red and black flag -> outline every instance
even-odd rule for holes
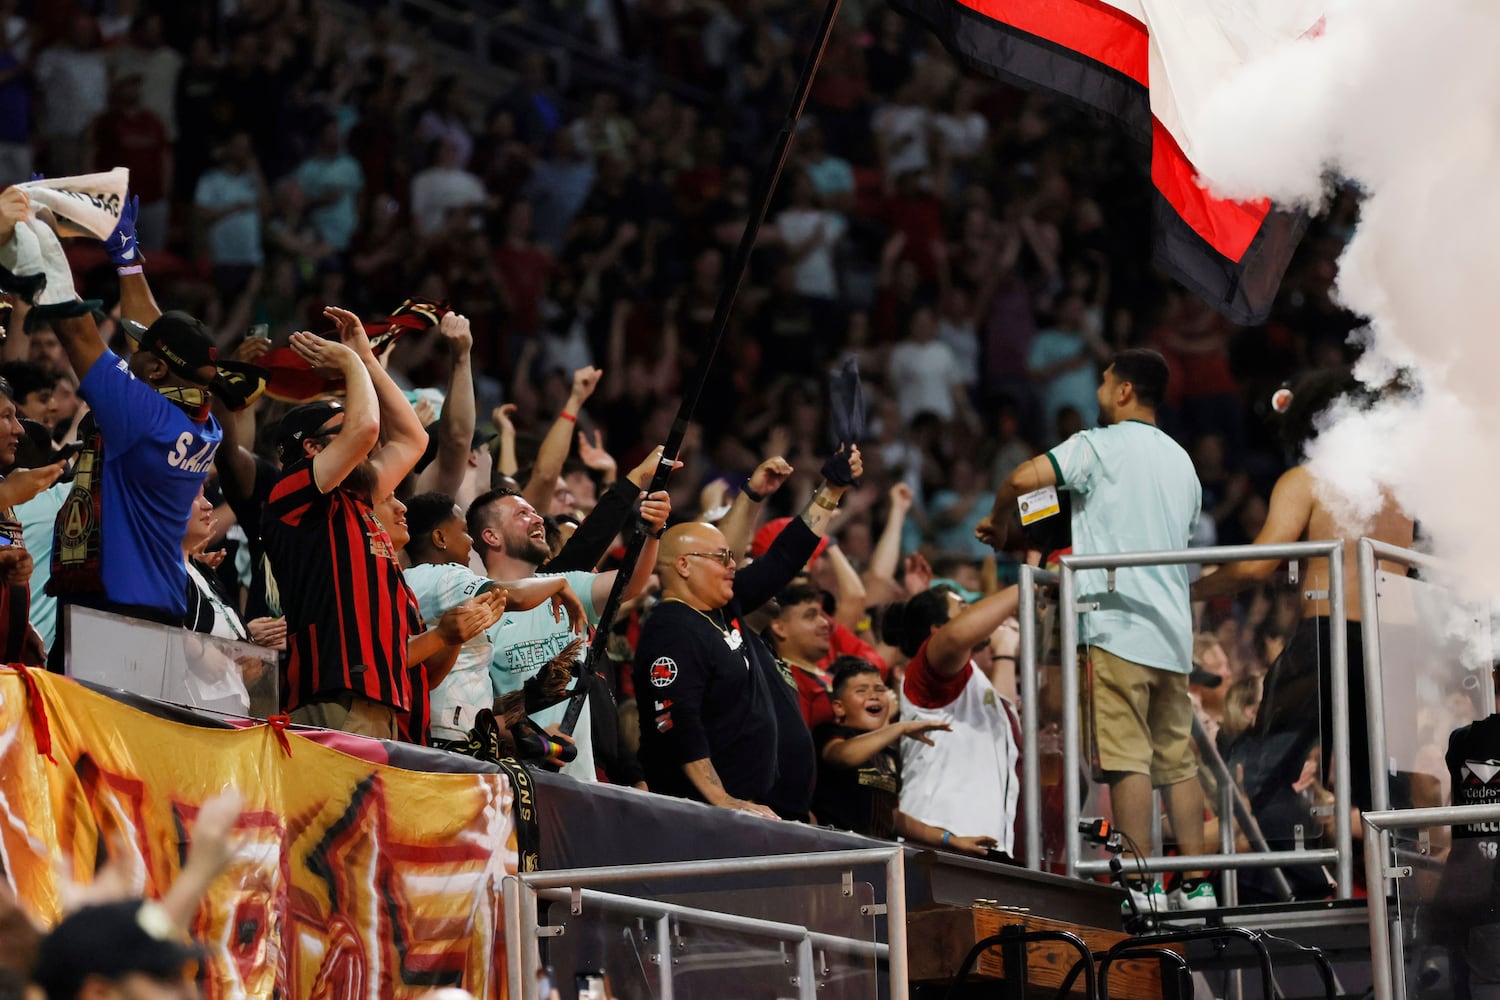
[[[1317,24],[1257,25],[1247,41],[1245,25],[1229,24],[1199,0],[891,0],[896,8],[926,24],[961,62],[978,72],[1027,89],[1045,91],[1113,118],[1137,144],[1153,185],[1154,263],[1235,322],[1248,325],[1264,321],[1304,227],[1304,215],[1275,208],[1269,201],[1237,202],[1214,197],[1201,186],[1190,156],[1190,123],[1208,89],[1243,62],[1248,48],[1317,30]]]

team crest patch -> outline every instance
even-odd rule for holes
[[[678,667],[672,658],[664,656],[656,659],[651,665],[649,673],[649,678],[652,685],[661,688],[669,685],[678,677]]]

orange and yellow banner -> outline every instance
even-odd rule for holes
[[[207,998],[283,997],[313,1000],[401,1000],[438,985],[459,985],[481,999],[506,996],[501,879],[517,870],[512,787],[503,774],[436,774],[374,764],[287,732],[287,749],[268,725],[232,731],[179,723],[152,715],[58,676],[29,674],[46,722],[46,734],[20,674],[0,668],[0,867],[20,901],[43,924],[58,920],[64,880],[87,885],[110,850],[123,854],[137,893],[160,897],[180,868],[196,811],[202,802],[232,784],[246,799],[236,857],[201,907],[191,931],[211,951],[204,990]],[[38,751],[38,737],[50,737],[53,762]]]

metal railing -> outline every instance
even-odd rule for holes
[[[1391,809],[1388,773],[1391,768],[1385,732],[1385,663],[1380,631],[1379,573],[1381,563],[1391,563],[1440,577],[1448,570],[1445,562],[1432,556],[1365,537],[1357,549],[1361,607],[1364,679],[1368,713],[1374,724],[1368,727],[1372,777],[1372,810],[1363,813],[1365,874],[1368,891],[1368,916],[1374,993],[1376,1000],[1405,1000],[1406,990],[1405,976],[1395,974],[1395,969],[1406,967],[1400,915],[1391,916],[1387,883],[1411,873],[1405,864],[1392,865],[1392,829],[1425,830],[1434,827],[1500,821],[1500,804]],[[1480,705],[1493,706],[1496,699],[1491,671],[1479,670],[1476,674],[1483,688]]]
[[[1359,574],[1364,680],[1368,715],[1376,724],[1369,726],[1369,741],[1372,778],[1371,806],[1376,812],[1390,809],[1388,773],[1389,761],[1385,729],[1385,682],[1380,631],[1380,615],[1378,581],[1379,563],[1386,562],[1440,576],[1447,571],[1446,563],[1432,556],[1363,537],[1358,544],[1357,558]],[[1489,670],[1479,670],[1476,675],[1484,689],[1481,699],[1482,706],[1495,704],[1493,681]]]
[[[673,999],[670,925],[674,922],[720,929],[795,944],[798,1000],[814,1000],[818,992],[814,969],[814,949],[888,961],[890,1000],[908,1000],[904,851],[895,846],[888,848],[546,871],[507,876],[503,882],[507,947],[508,994],[515,1000],[535,1000],[540,967],[539,940],[561,932],[538,924],[538,906],[541,900],[570,901],[572,915],[580,914],[585,903],[607,910],[654,919],[657,923],[660,978],[659,995],[663,1000]],[[835,869],[852,876],[853,868],[878,864],[885,866],[886,902],[869,908],[869,916],[885,915],[888,944],[813,932],[804,926],[590,890],[586,887],[657,880]]]
[[[1375,1000],[1406,1000],[1405,977],[1393,975],[1393,966],[1405,966],[1399,934],[1393,936],[1385,883],[1387,879],[1404,876],[1410,872],[1386,867],[1390,855],[1390,829],[1418,829],[1495,821],[1500,820],[1500,804],[1486,804],[1429,808],[1370,811],[1361,814],[1365,829],[1364,860],[1368,891],[1367,910],[1369,924],[1372,973]]]
[[[1038,871],[1042,868],[1043,833],[1042,827],[1039,696],[1036,590],[1038,584],[1057,584],[1060,576],[1056,573],[1024,564],[1019,567],[1017,616],[1020,622],[1020,645],[1017,664],[1022,726],[1022,806],[1024,818],[1024,862],[1028,868]]]
[[[1280,867],[1297,864],[1335,864],[1338,898],[1351,898],[1354,869],[1351,818],[1350,731],[1345,597],[1343,583],[1343,542],[1335,540],[1273,545],[1251,545],[1134,553],[1063,556],[1057,574],[1022,566],[1018,612],[1021,622],[1021,643],[1018,667],[1023,705],[1023,806],[1026,823],[1025,858],[1028,868],[1041,868],[1041,829],[1039,739],[1034,585],[1056,580],[1059,593],[1061,640],[1064,873],[1070,876],[1091,876],[1109,872],[1107,861],[1083,859],[1080,831],[1081,797],[1076,775],[1080,772],[1081,737],[1079,664],[1074,652],[1079,646],[1078,615],[1098,609],[1096,605],[1080,605],[1077,593],[1077,572],[1105,569],[1108,591],[1114,591],[1115,570],[1144,567],[1230,563],[1239,561],[1327,559],[1333,732],[1330,741],[1334,764],[1334,847],[1325,849],[1260,850],[1237,853],[1222,847],[1218,854],[1141,859],[1144,869],[1153,872]]]

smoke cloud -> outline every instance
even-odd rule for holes
[[[1192,157],[1214,192],[1239,198],[1263,195],[1316,210],[1326,198],[1330,173],[1354,181],[1365,191],[1358,225],[1340,261],[1337,293],[1345,306],[1369,320],[1367,351],[1358,373],[1368,384],[1381,385],[1396,368],[1411,368],[1418,391],[1365,411],[1335,406],[1306,457],[1353,533],[1379,507],[1385,490],[1424,525],[1437,555],[1450,559],[1468,586],[1500,594],[1500,399],[1500,345],[1496,271],[1500,261],[1500,62],[1493,50],[1500,33],[1500,5],[1490,0],[1446,0],[1438,5],[1398,0],[1328,0],[1320,33],[1269,46],[1208,95],[1194,124]],[[1218,8],[1251,11],[1268,23],[1307,5],[1301,0],[1215,0]]]

